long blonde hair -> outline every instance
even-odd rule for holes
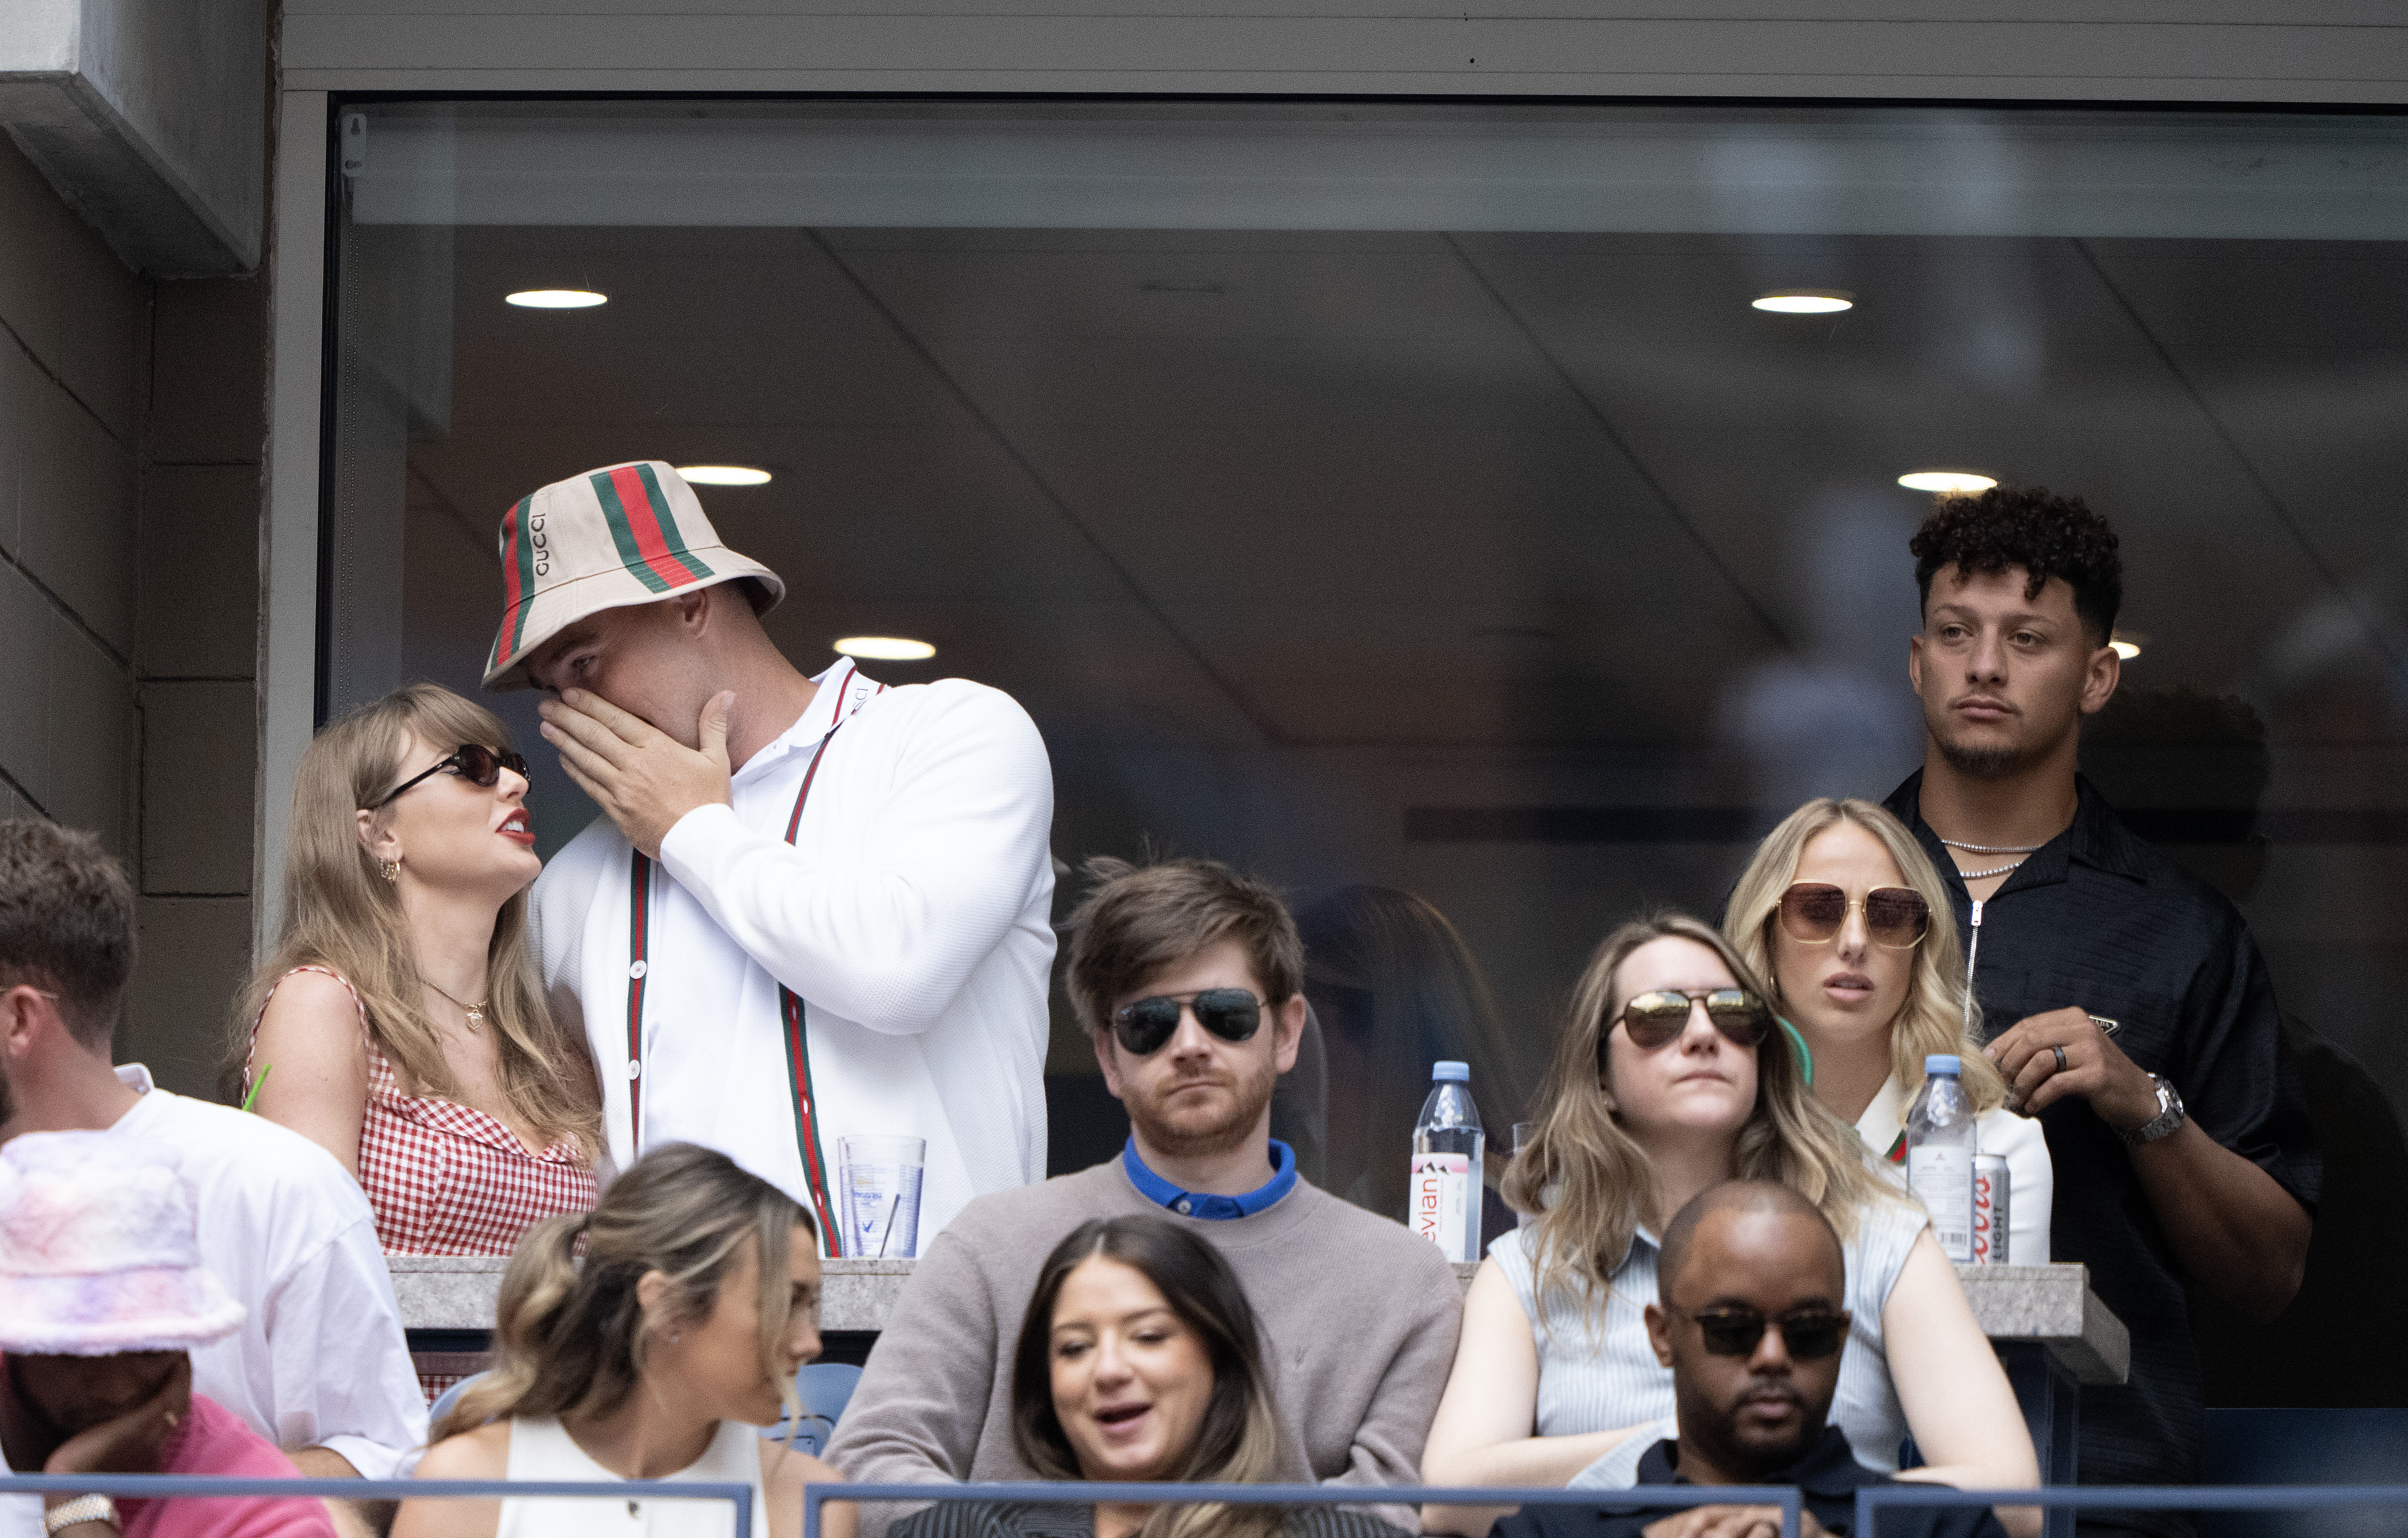
[[[256,971],[229,1022],[229,1077],[243,1078],[255,1021],[279,982],[295,967],[322,966],[346,978],[359,997],[372,1039],[422,1094],[455,1098],[459,1092],[436,1028],[423,1005],[422,979],[395,886],[384,880],[358,835],[357,811],[382,798],[396,781],[408,735],[440,750],[472,742],[508,751],[508,730],[491,712],[438,685],[420,683],[360,708],[318,734],[298,761],[284,878],[282,929],[274,957]],[[528,928],[526,894],[522,891],[501,905],[487,955],[489,999],[483,1012],[496,1036],[502,1092],[515,1114],[549,1137],[573,1136],[589,1163],[601,1149],[599,1089],[583,1043],[556,1024],[541,995]]]
[[[1995,1066],[1981,1051],[1979,1006],[1969,999],[1964,977],[1964,960],[1949,890],[1921,845],[1893,813],[1867,800],[1817,798],[1797,809],[1764,839],[1735,887],[1726,912],[1725,935],[1770,985],[1775,1007],[1783,1007],[1771,944],[1781,897],[1795,879],[1804,848],[1813,838],[1844,822],[1862,827],[1885,846],[1907,885],[1922,896],[1932,914],[1927,934],[1917,946],[1905,999],[1891,1023],[1890,1046],[1893,1071],[1909,1101],[1923,1085],[1927,1054],[1952,1054],[1961,1057],[1963,1085],[1978,1114],[2002,1105],[2006,1088]]]
[[[643,1156],[610,1185],[593,1212],[546,1218],[523,1233],[505,1272],[496,1306],[494,1368],[466,1389],[429,1435],[435,1442],[513,1416],[603,1413],[638,1387],[655,1332],[707,1318],[749,1243],[759,1258],[758,1341],[760,1363],[796,1425],[802,1410],[778,1351],[792,1311],[791,1238],[795,1225],[816,1232],[807,1210],[779,1188],[742,1170],[722,1154],[694,1144],[670,1143]],[[648,1322],[638,1301],[638,1282],[650,1272],[662,1272],[671,1284],[663,1317]]]
[[[1536,1215],[1532,1259],[1538,1297],[1585,1307],[1602,1297],[1642,1220],[1668,1221],[1672,1215],[1645,1212],[1654,1188],[1650,1157],[1610,1109],[1604,1087],[1607,1039],[1619,1016],[1618,969],[1640,947],[1661,938],[1684,939],[1716,954],[1741,987],[1769,999],[1754,967],[1714,929],[1686,914],[1666,912],[1642,916],[1618,927],[1597,949],[1574,989],[1541,1100],[1535,1142],[1515,1157],[1503,1187],[1506,1199],[1516,1210]],[[1735,1178],[1778,1181],[1814,1203],[1842,1239],[1854,1231],[1858,1209],[1883,1189],[1870,1176],[1857,1137],[1809,1093],[1802,1062],[1777,1026],[1756,1051],[1756,1100],[1737,1135],[1732,1164]]]

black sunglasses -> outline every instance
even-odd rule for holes
[[[1754,1355],[1769,1328],[1780,1330],[1788,1357],[1799,1361],[1826,1359],[1839,1350],[1850,1323],[1849,1313],[1806,1308],[1774,1318],[1752,1308],[1727,1306],[1685,1315],[1698,1325],[1706,1350],[1715,1356],[1745,1358]]]
[[[364,811],[379,811],[419,783],[446,770],[454,770],[481,789],[495,786],[504,769],[524,779],[529,769],[524,756],[515,753],[499,753],[482,744],[462,744],[453,753],[388,793],[385,797]]]
[[[1731,988],[1690,993],[1661,989],[1638,995],[1628,1001],[1620,1018],[1635,1046],[1650,1052],[1679,1037],[1685,1030],[1695,1001],[1702,1000],[1711,1023],[1735,1044],[1750,1048],[1759,1045],[1770,1030],[1770,1014],[1763,1000],[1744,989]]]
[[[1111,1016],[1113,1032],[1123,1049],[1140,1057],[1158,1051],[1177,1030],[1184,1009],[1191,1007],[1200,1027],[1228,1042],[1244,1042],[1255,1033],[1260,1024],[1262,1001],[1245,988],[1226,987],[1203,990],[1191,995],[1146,997],[1117,1008]]]

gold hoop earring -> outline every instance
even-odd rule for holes
[[[380,872],[384,880],[389,884],[397,884],[400,869],[400,862],[396,860],[380,861]]]

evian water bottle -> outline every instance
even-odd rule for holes
[[[1409,1220],[1413,1231],[1436,1243],[1450,1261],[1471,1261],[1479,1259],[1484,1138],[1477,1108],[1468,1089],[1469,1065],[1452,1060],[1433,1064],[1433,1086],[1413,1130]]]
[[[1928,1212],[1935,1240],[1953,1263],[1973,1262],[1973,1160],[1978,1151],[1974,1112],[1961,1084],[1962,1061],[1955,1055],[1930,1055],[1925,1059],[1926,1078],[1910,1109],[1905,1128],[1909,1186]]]

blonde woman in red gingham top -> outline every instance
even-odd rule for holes
[[[285,926],[277,955],[257,975],[236,1016],[245,1090],[254,1110],[322,1143],[361,1181],[388,1254],[509,1255],[524,1230],[548,1215],[590,1210],[597,1196],[598,1096],[580,1036],[558,1028],[538,989],[527,939],[524,892],[539,870],[523,804],[526,781],[496,717],[452,692],[422,683],[364,708],[319,734],[299,764],[284,888]]]

